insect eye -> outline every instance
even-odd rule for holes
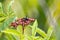
[[[28,21],[28,18],[23,18],[22,17],[23,21]]]

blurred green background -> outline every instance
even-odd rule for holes
[[[12,9],[15,13],[17,17],[22,18],[27,16],[28,17],[34,18],[37,19],[38,23],[38,27],[45,31],[46,32],[50,26],[53,26],[54,30],[54,31],[53,35],[55,32],[57,40],[60,40],[60,0],[0,0],[0,1],[3,5],[3,9],[5,10],[3,10],[5,14],[8,10],[7,7],[8,6],[10,1],[12,1],[11,5],[12,3],[11,9],[12,7]]]

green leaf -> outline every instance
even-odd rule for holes
[[[45,40],[49,40],[52,34],[53,30],[52,26],[51,28],[50,26],[47,32],[47,37],[45,37]]]
[[[6,19],[6,17],[0,17],[0,22]]]
[[[38,25],[37,21],[36,19],[32,27],[32,36],[35,36],[36,32],[36,29]]]
[[[34,36],[28,36],[28,40],[44,40],[42,37],[38,36],[32,37]]]
[[[31,36],[32,34],[32,27],[31,29],[30,25],[26,26],[24,28],[24,35]]]
[[[2,34],[0,31],[0,36],[1,38]]]
[[[14,1],[15,0],[11,0],[7,7],[8,10],[7,15],[9,15],[13,13],[14,13],[14,12],[11,7]]]
[[[20,24],[17,28],[17,31],[21,34],[23,34],[23,30],[21,25]]]
[[[5,28],[9,27],[10,23],[13,22],[14,18],[15,20],[15,16],[10,16],[12,17],[8,17],[0,26],[0,31],[5,29]]]
[[[2,13],[0,13],[0,17],[6,17],[6,14]]]
[[[6,33],[5,34],[5,38],[6,36],[7,40],[16,40],[15,36],[14,38],[13,35]]]
[[[41,36],[45,38],[47,36],[45,32],[42,30],[38,28],[36,30],[37,33],[41,35]]]
[[[3,7],[1,2],[0,5],[0,18],[1,16],[4,17],[7,15],[3,12]]]
[[[7,29],[2,31],[1,32],[10,34],[18,36],[20,36],[20,34],[17,30],[11,29]]]
[[[27,38],[28,40],[32,40],[32,37],[31,36],[27,36]]]
[[[7,40],[4,33],[2,33],[0,39],[1,40]]]
[[[0,13],[3,13],[2,3],[0,3]]]
[[[21,40],[25,38],[24,37],[23,30],[21,25],[20,24],[17,28],[17,30],[20,34],[20,38]]]
[[[11,0],[8,6],[8,12],[12,10],[11,7],[14,1],[15,0]]]
[[[37,36],[33,38],[35,39],[33,40],[45,40],[41,37]]]

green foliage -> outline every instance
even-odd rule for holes
[[[11,17],[10,19],[10,17],[6,19],[0,26],[0,31],[3,30],[9,26],[12,21],[13,23],[13,19],[15,19],[15,17]]]
[[[49,40],[53,32],[53,30],[52,26],[50,26],[47,32],[47,37],[45,37],[45,40]],[[51,38],[51,40],[52,40],[52,39]]]
[[[50,27],[50,25],[48,25],[49,23],[47,24],[49,28],[48,28],[48,30],[47,30],[47,27],[44,26],[46,25],[47,22],[46,21],[47,21],[48,17],[46,17],[47,14],[46,13],[48,12],[46,11],[46,13],[46,14],[44,9],[46,7],[46,5],[48,5],[48,8],[46,8],[48,11],[49,8],[52,4],[54,2],[54,0],[52,1],[52,0],[45,0],[46,3],[45,7],[42,7],[41,5],[44,5],[39,3],[37,0],[26,0],[24,1],[24,0],[15,0],[13,1],[14,0],[10,1],[10,3],[8,3],[8,5],[7,4],[1,3],[2,2],[2,0],[0,0],[0,40],[55,40],[54,38],[51,38],[52,37],[53,31],[54,31],[52,27]],[[11,28],[9,28],[10,27],[11,22],[15,21],[16,17],[20,17],[22,13],[24,18],[27,15],[28,17],[33,17],[36,18],[35,21],[32,25],[29,24],[29,25],[28,25],[24,27],[24,30],[23,30],[23,27],[21,25],[17,26],[17,28],[16,29],[11,29]],[[14,11],[11,9],[11,6],[13,2],[16,1],[16,2],[19,1],[21,7],[21,11],[19,10],[21,13],[17,13],[18,16],[17,16],[14,14]],[[16,9],[19,9],[19,7],[18,6],[16,6],[17,7]],[[37,16],[35,17],[36,14],[37,13],[38,17]],[[37,33],[40,35],[36,36]],[[5,8],[7,8],[7,12]],[[46,31],[48,32],[46,33]],[[37,12],[35,13],[35,12]],[[39,28],[39,27],[41,27]],[[3,34],[5,34],[3,35]],[[43,0],[44,1],[44,0]],[[8,2],[8,1],[7,1]],[[18,3],[17,3],[18,4]],[[14,7],[13,7],[14,8]],[[35,10],[36,10],[36,11]],[[48,13],[49,14],[49,13]],[[24,16],[25,15],[25,16]],[[49,21],[49,20],[48,20]],[[44,30],[43,29],[44,29]],[[46,30],[45,29],[46,29]],[[54,35],[53,36],[54,36]]]
[[[33,25],[32,28],[32,36],[35,36],[36,35],[36,31],[38,24],[37,25],[37,20],[36,20]]]
[[[6,33],[5,32],[5,36],[7,40],[16,40],[16,39],[13,35]]]
[[[54,0],[46,0],[47,5],[50,6],[54,3]]]
[[[52,27],[49,27],[47,34],[45,32],[37,27],[39,25],[37,24],[37,20],[36,19],[32,26],[25,26],[24,30],[25,29],[25,32],[23,33],[23,29],[22,29],[22,26],[20,25],[17,27],[17,30],[16,29],[6,29],[1,31],[2,33],[5,33],[5,35],[9,40],[11,39],[12,40],[12,39],[15,40],[13,39],[14,37],[11,36],[12,34],[13,36],[18,36],[16,37],[16,40],[18,40],[17,37],[22,40],[26,40],[27,39],[27,40],[49,40],[51,36],[53,30],[52,30]],[[42,36],[36,36],[36,33],[37,33]],[[31,33],[31,35],[30,36],[28,35],[29,34]],[[30,32],[30,33],[27,32]],[[28,28],[26,29],[26,28]],[[44,37],[42,38],[42,37]],[[35,27],[35,28],[34,28]],[[32,28],[32,29],[31,28]],[[31,29],[31,30],[30,29]],[[32,31],[32,32],[31,31]],[[10,35],[10,36],[9,36]]]
[[[46,37],[46,33],[40,29],[38,27],[36,31],[36,32],[40,34],[42,37]]]
[[[4,2],[6,0],[0,0],[0,2]]]

